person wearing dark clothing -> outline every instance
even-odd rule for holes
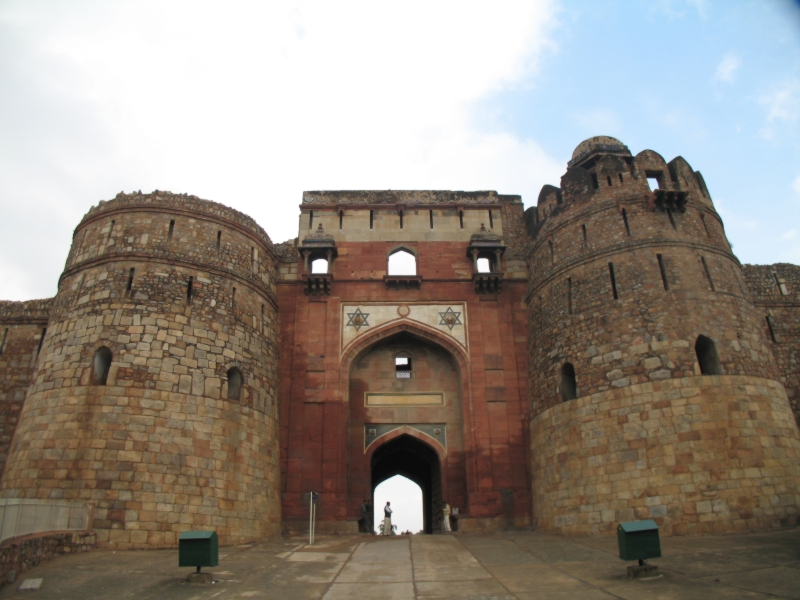
[[[362,525],[363,531],[370,534],[374,533],[372,523],[372,506],[369,500],[365,499],[362,503],[360,510],[361,516],[360,520]]]

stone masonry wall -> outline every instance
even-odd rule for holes
[[[43,336],[47,326],[52,301],[48,299],[22,302],[0,302],[0,474],[7,459],[9,446],[15,430],[28,387],[31,383]]]
[[[160,193],[119,197],[92,210],[76,229],[75,239],[54,305],[35,377],[21,415],[2,485],[2,497],[83,499],[97,503],[94,523],[100,546],[121,548],[174,546],[181,530],[211,528],[217,531],[222,544],[238,543],[277,534],[280,524],[277,410],[275,263],[269,239],[235,211],[204,201]],[[105,386],[96,382],[93,365],[98,348],[108,347],[113,357]],[[232,367],[241,371],[243,382],[239,397],[229,397],[227,374]],[[191,214],[180,212],[191,204]]]
[[[800,425],[800,266],[783,263],[772,265],[743,265],[744,274],[757,310],[760,311],[762,328],[765,336],[771,343],[779,373],[780,380],[784,385],[796,419]]]
[[[535,524],[539,530],[565,534],[614,534],[618,522],[653,518],[664,535],[706,534],[797,525],[800,505],[800,436],[791,416],[782,386],[775,381],[743,376],[694,376],[638,384],[589,395],[548,408],[532,421],[531,449],[533,462]]]

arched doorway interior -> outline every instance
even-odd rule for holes
[[[439,514],[433,510],[440,506],[442,498],[442,486],[441,467],[438,454],[428,445],[412,436],[404,434],[380,446],[371,457],[371,481],[372,497],[376,487],[385,480],[396,475],[402,475],[421,487],[423,499],[423,531],[428,534],[439,528],[439,524],[435,517]]]

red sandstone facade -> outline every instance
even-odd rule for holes
[[[301,207],[299,257],[289,247],[282,261],[278,294],[281,317],[281,430],[283,517],[286,528],[302,528],[306,512],[301,495],[311,489],[322,492],[321,517],[328,530],[355,530],[359,506],[381,481],[400,472],[420,484],[426,499],[426,531],[440,528],[438,507],[443,497],[460,512],[460,529],[527,525],[530,521],[530,483],[526,445],[526,374],[527,368],[525,290],[524,240],[507,241],[524,226],[521,199],[492,193],[371,192],[307,193]],[[392,277],[388,269],[389,257],[402,248],[416,257],[416,275]],[[328,256],[328,247],[335,248],[324,286],[316,283],[320,276],[308,273],[311,259]],[[407,354],[412,366],[408,379],[398,378],[393,357]],[[478,274],[470,249],[493,260],[491,273]],[[414,399],[423,394],[439,395],[440,399],[417,405]],[[359,328],[351,322],[356,311],[369,315]],[[321,224],[326,237],[320,246],[313,238]],[[488,228],[482,238],[475,238],[482,224]],[[391,399],[371,402],[371,393]]]
[[[440,500],[459,510],[454,526],[465,532],[527,526],[562,534],[612,534],[617,522],[653,517],[666,535],[772,528],[797,523],[800,492],[800,266],[741,266],[733,254],[703,178],[680,156],[668,163],[650,149],[633,156],[619,140],[601,136],[579,144],[559,187],[544,186],[536,206],[524,212],[520,198],[488,192],[305,192],[300,209],[298,238],[275,246],[253,220],[220,204],[166,192],[121,195],[92,209],[79,225],[55,299],[0,304],[0,497],[77,500],[94,504],[98,544],[117,548],[173,546],[184,529],[214,528],[223,543],[239,543],[306,527],[308,491],[320,493],[319,530],[355,533],[360,504],[385,479],[401,473],[423,489],[425,531],[441,531]],[[394,260],[411,256],[414,268],[394,273]]]

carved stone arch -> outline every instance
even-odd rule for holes
[[[368,333],[352,342],[344,349],[340,362],[340,370],[346,391],[347,382],[353,362],[359,355],[370,347],[383,340],[403,332],[408,332],[445,349],[454,357],[459,368],[459,375],[463,380],[469,372],[469,358],[465,350],[456,342],[440,331],[418,322],[408,319],[400,319],[375,328]]]
[[[386,255],[388,261],[388,257],[400,251],[404,251],[410,253],[416,258],[414,259],[418,258],[418,251],[413,245],[402,243],[404,244],[397,244],[389,248]]]
[[[233,360],[223,366],[224,372],[223,376],[224,384],[220,389],[221,399],[235,400],[241,403],[249,399],[245,394],[247,379],[242,363],[238,360]],[[231,395],[232,391],[230,387],[232,374],[238,373],[239,382],[233,382],[237,385],[238,389],[233,398]]]
[[[373,441],[365,450],[365,455],[368,461],[371,461],[373,454],[381,447],[395,439],[404,435],[408,435],[415,438],[431,447],[436,453],[442,463],[446,460],[447,451],[441,443],[433,437],[415,428],[405,425],[384,434]]]

